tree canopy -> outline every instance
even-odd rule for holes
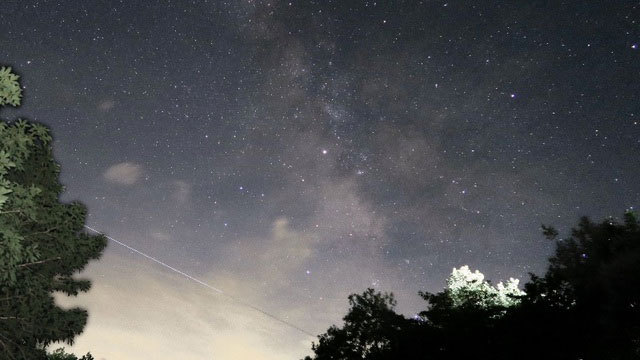
[[[344,326],[340,328],[333,326],[324,334],[319,336],[319,343],[312,345],[316,355],[315,359],[380,359],[389,353],[394,353],[400,339],[404,318],[392,311],[396,303],[392,294],[385,294],[377,293],[372,289],[367,289],[362,295],[354,294],[349,297],[350,311],[344,318]]]
[[[54,351],[48,354],[46,360],[95,360],[92,355],[88,353],[80,358],[73,354],[67,353],[64,350],[64,348],[59,348]]]
[[[64,189],[59,180],[60,167],[53,158],[50,131],[42,125],[20,119],[14,122],[0,121],[0,353],[0,357],[12,359],[40,359],[46,356],[45,347],[55,341],[73,342],[74,337],[82,332],[87,320],[87,312],[81,308],[63,309],[55,304],[53,293],[59,292],[72,296],[90,289],[90,281],[85,279],[75,279],[74,274],[82,270],[91,259],[98,259],[106,245],[106,237],[86,234],[83,228],[88,210],[79,202],[63,203],[58,200]],[[19,106],[21,99],[21,92],[17,77],[10,68],[0,67],[0,105]]]
[[[559,359],[612,359],[619,360],[640,358],[640,247],[640,229],[636,215],[626,212],[622,224],[608,218],[598,224],[584,217],[568,238],[558,239],[558,231],[551,227],[542,226],[544,235],[556,243],[556,252],[549,260],[549,266],[543,277],[530,274],[531,280],[520,290],[516,279],[492,286],[479,271],[472,272],[468,267],[454,268],[444,290],[435,294],[424,292],[419,293],[427,302],[427,308],[419,317],[407,318],[395,313],[393,296],[368,289],[361,295],[349,296],[351,308],[345,317],[343,327],[332,326],[312,347],[314,355],[306,360],[343,359]]]

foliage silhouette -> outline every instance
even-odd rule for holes
[[[573,229],[570,236],[557,242],[556,254],[548,260],[550,264],[547,273],[542,277],[532,276],[532,281],[525,285],[527,295],[518,316],[524,316],[542,329],[548,329],[556,341],[555,345],[570,356],[586,359],[632,359],[640,357],[640,275],[640,229],[636,215],[628,211],[624,216],[624,223],[618,223],[612,219],[606,219],[600,223],[595,223],[585,217],[581,219],[577,227]],[[543,317],[546,323],[539,323]]]

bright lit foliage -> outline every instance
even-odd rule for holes
[[[510,307],[518,304],[520,301],[519,297],[526,294],[518,288],[519,279],[510,278],[506,283],[500,282],[494,287],[485,279],[483,274],[477,270],[471,271],[468,266],[464,265],[458,269],[454,268],[451,274],[447,280],[447,291],[455,307],[470,305],[480,306],[485,308],[498,306],[501,307]]]

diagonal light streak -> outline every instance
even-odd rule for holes
[[[192,276],[163,262],[128,245],[89,226],[84,225],[85,228],[97,234],[101,235],[114,242],[132,251],[185,277],[207,288],[227,297],[233,301],[260,313],[270,318],[311,337],[315,337],[316,336],[298,326],[267,312],[258,307],[246,302],[226,293],[222,290]]]

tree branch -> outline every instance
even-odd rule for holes
[[[61,257],[54,257],[56,258],[52,258],[38,261],[29,263],[26,263],[18,265],[18,267],[26,267],[30,266],[44,263],[57,260],[61,260]]]
[[[41,234],[46,234],[50,233],[50,232],[58,229],[58,227],[54,227],[49,229],[48,229],[44,231],[40,231],[32,233],[31,233],[25,236],[31,236]]]

